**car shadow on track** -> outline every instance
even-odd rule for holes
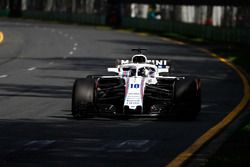
[[[139,116],[119,116],[108,114],[110,115],[104,114],[98,114],[95,116],[90,117],[86,118],[74,118],[71,113],[71,110],[67,109],[64,109],[60,111],[64,114],[62,115],[54,116],[50,116],[50,118],[59,119],[63,119],[79,121],[123,121],[134,122],[138,121],[149,122],[190,122],[199,121],[199,119],[190,120],[180,119],[173,115],[169,115],[168,117],[153,117],[147,116],[149,117],[143,116],[145,117]]]
[[[12,84],[0,84],[0,88],[1,94],[0,92],[0,97],[32,97],[51,98],[71,98],[71,94],[72,86],[60,86],[44,85],[40,85]]]

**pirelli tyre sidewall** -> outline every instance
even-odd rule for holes
[[[93,113],[94,108],[95,96],[95,79],[89,78],[81,78],[83,79],[79,79],[75,80],[72,92],[72,114],[74,117],[75,118],[85,118],[91,115],[91,111]]]
[[[201,94],[200,81],[198,78],[192,77],[185,77],[185,79],[177,80],[175,84],[175,98],[174,102],[175,104],[174,109],[176,113],[178,119],[185,120],[194,120],[197,116],[201,109]]]

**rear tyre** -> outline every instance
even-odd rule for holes
[[[88,78],[85,78],[81,79],[77,79],[74,83],[72,94],[72,113],[73,117],[78,119],[81,118],[86,118],[92,113],[93,115],[93,111],[95,108],[94,104],[95,96],[95,80],[93,79]]]
[[[190,77],[186,77],[185,79],[176,81],[175,88],[175,106],[174,108],[178,119],[183,120],[195,120],[201,109],[201,97],[200,80],[196,78]]]

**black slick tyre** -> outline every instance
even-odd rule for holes
[[[84,79],[79,79],[75,80],[72,92],[72,113],[73,117],[78,119],[80,118],[84,118],[88,117],[91,113],[93,114],[95,98],[95,80],[90,78],[82,78]]]
[[[186,77],[185,79],[176,81],[175,88],[175,107],[174,107],[177,117],[177,119],[184,120],[195,120],[201,109],[201,97],[200,80],[196,78],[190,77]]]

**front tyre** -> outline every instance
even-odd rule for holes
[[[84,78],[82,79],[77,79],[74,83],[72,94],[72,114],[74,118],[84,118],[88,117],[91,112],[89,112],[94,110],[95,94],[95,80],[90,78]]]
[[[196,78],[190,77],[186,77],[185,79],[176,81],[175,88],[175,108],[177,116],[178,119],[185,120],[192,120],[196,119],[197,116],[201,109],[201,95],[200,80]]]

